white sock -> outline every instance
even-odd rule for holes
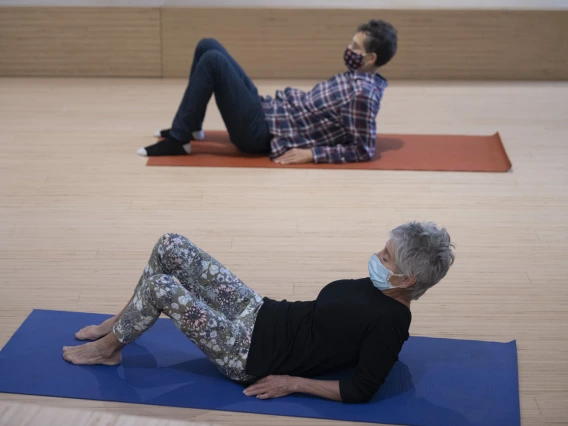
[[[189,143],[185,144],[184,143],[183,147],[187,154],[191,154],[192,149],[191,148],[191,144]]]
[[[198,130],[200,131],[196,131],[192,132],[192,136],[194,140],[202,140],[205,138],[204,131],[202,130]]]
[[[203,129],[198,131],[196,131],[192,132],[192,136],[193,140],[203,140],[205,137]],[[154,132],[154,136],[158,138],[161,137],[161,130],[157,130]]]

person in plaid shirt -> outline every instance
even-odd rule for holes
[[[317,163],[344,163],[370,160],[374,157],[376,141],[376,119],[387,82],[377,71],[395,55],[397,47],[397,31],[390,23],[373,19],[368,23],[360,25],[351,42],[345,50],[344,59],[348,71],[337,75],[326,81],[319,83],[308,93],[290,87],[276,92],[275,97],[259,96],[258,90],[242,69],[221,44],[214,39],[202,39],[196,48],[189,83],[170,129],[158,131],[155,135],[164,139],[153,145],[137,150],[141,156],[186,155],[191,153],[191,140],[204,139],[202,125],[207,105],[213,93],[233,144],[245,153],[268,154],[273,161],[280,164]]]

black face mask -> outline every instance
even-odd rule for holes
[[[344,53],[344,61],[346,66],[352,71],[354,71],[360,68],[362,64],[363,56],[365,55],[358,54],[348,47],[347,47]]]

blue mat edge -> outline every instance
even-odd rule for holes
[[[0,351],[1,352],[12,340],[18,331],[35,312],[52,312],[97,315],[106,318],[110,318],[114,314],[103,314],[95,312],[71,311],[43,309],[33,309],[26,317]],[[291,414],[287,415],[277,414],[269,414],[252,411],[233,411],[217,410],[197,408],[189,408],[185,406],[173,405],[168,405],[172,407],[205,411],[218,411],[228,413],[244,413],[258,415],[266,415],[282,417],[307,418],[311,418],[324,421],[329,419],[317,417],[309,417]],[[47,398],[61,398],[83,400],[112,402],[120,404],[137,405],[146,405],[156,407],[162,407],[166,405],[147,404],[142,402],[138,403],[134,402],[118,402],[112,399],[67,397],[59,397],[38,393],[34,396],[39,396]],[[489,341],[472,339],[462,339],[439,337],[435,339],[444,340],[452,340],[473,341],[490,343],[508,345],[513,345],[515,349],[515,367],[518,372],[518,348],[516,339],[506,342]],[[515,400],[515,410],[518,421],[516,424],[521,424],[520,411],[520,387],[519,376],[517,373],[517,379],[516,386],[518,390]],[[8,393],[0,390],[0,393],[19,395],[28,395],[30,394],[14,392]],[[417,336],[413,335],[412,338],[422,338],[427,339],[432,336]],[[408,426],[416,426],[416,424],[405,424]],[[351,420],[349,421],[360,423],[356,420]],[[333,420],[336,421],[345,421],[343,420]],[[165,320],[168,318],[160,318]]]

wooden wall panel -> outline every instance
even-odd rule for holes
[[[161,76],[160,39],[160,12],[159,8],[31,7],[1,7],[0,12],[0,76]]]
[[[344,69],[342,62],[343,50],[359,24],[373,18],[386,19],[399,29],[399,50],[392,62],[383,69],[387,77],[397,79],[500,79],[552,80],[568,78],[567,42],[568,38],[568,11],[438,10],[355,10],[162,8],[163,77],[186,76],[191,65],[193,49],[201,37],[215,37],[223,43],[253,78],[325,78]]]
[[[176,8],[50,7],[1,7],[0,12],[0,75],[27,76],[140,76],[186,77],[191,64],[193,48],[202,37],[215,37],[223,43],[253,78],[325,78],[344,69],[342,62],[343,50],[358,24],[372,18],[381,18],[392,22],[399,30],[399,52],[383,72],[390,79],[543,80],[568,80],[568,11],[440,10],[372,10]]]

